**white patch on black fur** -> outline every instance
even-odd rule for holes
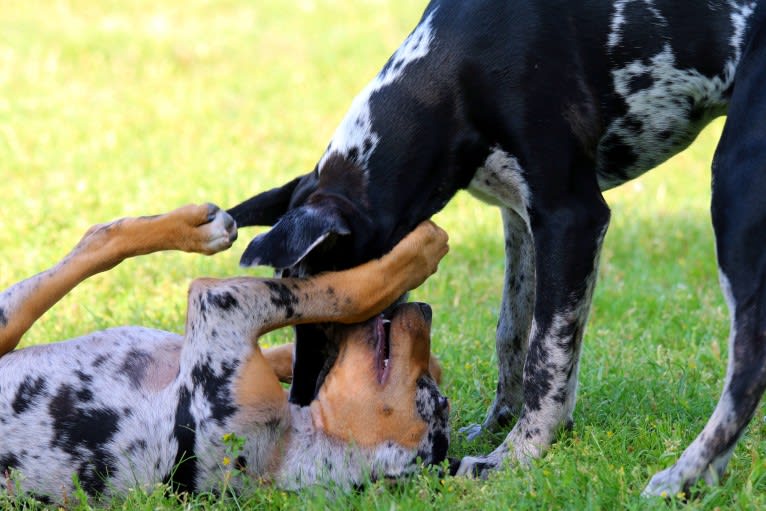
[[[512,210],[529,225],[529,210],[531,203],[531,195],[517,158],[499,148],[495,147],[485,161],[483,166],[478,169],[468,187],[469,192],[477,198],[489,204],[504,207]]]
[[[621,68],[613,70],[614,90],[627,103],[628,111],[626,115],[614,121],[609,127],[599,147],[598,171],[602,189],[611,188],[654,167],[691,142],[702,127],[713,117],[723,112],[726,102],[726,92],[733,84],[733,73],[729,65],[720,76],[709,78],[693,69],[678,69],[671,45],[665,44],[663,50],[647,61],[636,60]],[[616,144],[626,146],[636,158],[627,168],[621,169],[624,178],[615,180],[600,172],[614,170],[609,168],[602,168],[611,162],[605,155]],[[631,90],[631,82],[643,76],[651,76],[651,85],[645,89]],[[695,110],[707,112],[695,123],[691,119]]]
[[[624,100],[627,106],[627,113],[610,124],[598,147],[597,169],[599,173],[599,182],[602,189],[612,188],[649,170],[690,144],[704,126],[713,118],[724,113],[740,56],[747,22],[753,11],[754,2],[741,3],[729,1],[733,31],[730,42],[731,56],[725,63],[717,76],[708,77],[693,69],[678,68],[672,44],[683,44],[683,40],[666,42],[658,53],[648,58],[639,58],[612,70],[615,93]],[[608,43],[610,53],[621,45],[623,28],[630,23],[654,23],[660,26],[668,23],[650,0],[621,0],[615,2]],[[654,20],[631,20],[626,18],[625,7],[630,2],[642,2]],[[615,151],[628,155],[616,160],[612,155]],[[636,90],[634,84],[643,82],[647,85]]]
[[[734,0],[729,0],[728,4],[732,10],[731,13],[731,20],[734,30],[730,40],[730,45],[735,53],[731,65],[736,66],[741,57],[743,41],[748,22],[757,4],[755,1],[745,2],[738,2]],[[732,74],[735,69],[731,69]]]
[[[642,2],[655,18],[654,22],[659,23],[667,23],[663,15],[655,8],[653,0],[616,0],[614,4],[614,12],[610,24],[610,32],[608,36],[608,48],[612,49],[616,47],[621,43],[622,33],[622,28],[626,22],[625,13],[625,7],[628,3],[635,2]]]
[[[336,153],[354,159],[356,164],[366,170],[367,163],[379,141],[379,135],[374,131],[369,102],[372,95],[383,88],[396,82],[402,75],[409,64],[428,55],[434,36],[432,23],[434,11],[417,26],[397,50],[378,74],[354,99],[346,115],[336,130],[326,151],[317,166],[320,174],[329,155]]]

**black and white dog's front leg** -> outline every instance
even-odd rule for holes
[[[541,200],[532,204],[531,224],[534,235],[536,267],[536,290],[534,320],[524,370],[523,392],[524,400],[520,418],[503,443],[488,456],[463,458],[458,474],[484,475],[487,470],[496,468],[507,458],[525,463],[532,458],[539,457],[550,445],[559,426],[571,424],[576,397],[577,379],[581,343],[595,284],[599,253],[609,220],[609,211],[595,182],[581,179],[577,189],[568,191],[566,196],[559,196],[556,201]]]
[[[729,307],[731,322],[727,376],[719,402],[703,430],[687,448],[673,466],[656,474],[643,492],[647,496],[674,495],[703,478],[708,484],[716,483],[723,474],[736,444],[753,415],[766,387],[766,239],[763,234],[766,223],[766,147],[762,138],[766,128],[766,97],[763,93],[763,85],[766,79],[766,25],[760,24],[748,46],[735,78],[737,84],[732,97],[727,120],[714,160],[712,210],[721,285]]]

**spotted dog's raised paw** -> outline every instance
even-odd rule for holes
[[[190,229],[188,233],[184,233],[182,250],[210,255],[217,253],[230,248],[238,236],[237,226],[233,218],[227,213],[214,204],[209,203],[201,205],[191,205],[185,206],[171,213],[180,215]]]

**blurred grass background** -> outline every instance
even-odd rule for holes
[[[225,207],[312,169],[353,98],[417,22],[425,2],[369,0],[222,1],[0,0],[0,180],[3,192],[0,220],[0,286],[7,286],[56,262],[79,238],[89,225],[122,216],[163,212],[184,203],[211,201]],[[672,463],[704,424],[719,395],[726,364],[727,312],[719,291],[709,215],[710,161],[723,121],[713,123],[690,149],[641,179],[606,194],[614,214],[602,257],[600,277],[584,347],[575,429],[529,470],[507,469],[485,481],[441,478],[428,472],[394,488],[379,483],[352,495],[329,498],[322,492],[292,494],[266,489],[246,501],[136,494],[110,504],[115,508],[235,508],[478,509],[758,508],[765,504],[764,414],[760,410],[735,454],[723,486],[702,492],[687,503],[646,501],[637,496],[652,474]],[[494,330],[503,279],[502,231],[498,212],[461,193],[436,219],[451,234],[451,252],[436,275],[413,295],[434,305],[433,347],[447,368],[444,389],[452,401],[453,430],[481,420],[493,397],[496,374]],[[178,331],[183,328],[187,284],[192,277],[238,275],[237,259],[254,230],[246,230],[232,251],[210,258],[181,254],[159,254],[128,262],[81,285],[28,333],[24,345],[60,339],[119,324],[138,324]],[[451,456],[488,452],[503,436],[470,443],[454,432]],[[273,344],[290,338],[287,332],[268,337]]]

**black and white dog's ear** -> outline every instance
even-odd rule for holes
[[[290,267],[298,263],[325,241],[334,236],[342,236],[352,234],[348,224],[335,210],[307,205],[288,211],[269,231],[254,238],[247,247],[240,260],[240,266],[247,267],[262,265],[270,266],[276,269],[282,269]]]
[[[259,226],[274,225],[290,208],[303,203],[306,197],[316,189],[317,183],[316,171],[296,178],[284,185],[259,194],[233,207],[227,211],[237,223],[237,227]]]

